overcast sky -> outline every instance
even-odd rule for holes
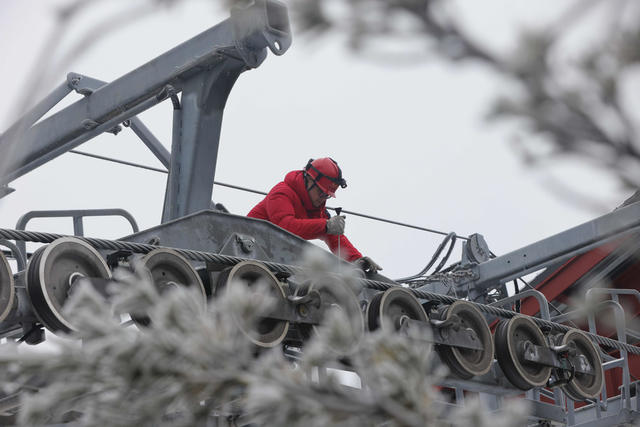
[[[580,161],[556,165],[549,171],[525,169],[508,142],[517,126],[513,124],[487,124],[483,119],[491,99],[505,85],[480,65],[447,63],[421,55],[412,61],[395,62],[392,58],[374,61],[352,55],[340,34],[309,41],[295,37],[291,49],[282,57],[269,56],[260,68],[242,74],[231,93],[225,113],[215,180],[267,191],[289,171],[301,168],[310,157],[330,156],[338,161],[349,184],[329,205],[464,235],[481,232],[495,254],[502,254],[596,217],[599,213],[572,205],[548,190],[550,176],[599,200],[606,209],[612,209],[628,196],[604,176]],[[0,201],[0,226],[13,229],[19,216],[30,210],[122,207],[133,214],[142,229],[159,224],[166,181],[164,174],[125,167],[68,153],[10,184],[17,191]],[[49,89],[63,81],[68,70],[111,81],[226,18],[207,0],[184,0],[181,6],[161,11],[118,30],[92,46],[89,52],[74,58],[67,68],[46,80]],[[0,131],[9,126],[35,59],[51,31],[54,0],[2,0],[0,7],[0,74],[3,84],[3,101],[0,105]],[[376,260],[390,277],[406,276],[421,270],[443,237],[348,215],[346,234],[360,251]],[[558,12],[555,1],[461,1],[461,17],[475,34],[497,49],[512,46],[517,25],[541,25]],[[129,129],[116,136],[102,135],[81,146],[81,150],[153,166],[162,166]],[[130,3],[112,0],[91,9],[74,24],[62,52],[96,22]],[[169,150],[171,130],[171,104],[166,102],[139,116]],[[215,186],[213,198],[237,214],[246,214],[262,197]],[[89,219],[84,227],[88,236],[115,238],[131,233],[125,220]],[[71,221],[44,220],[33,221],[28,229],[72,233]]]

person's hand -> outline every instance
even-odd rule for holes
[[[370,258],[367,256],[363,256],[365,257],[360,258],[355,261],[356,265],[364,271],[366,272],[375,273],[383,269],[381,266],[376,263]]]
[[[326,225],[326,230],[327,234],[332,235],[339,235],[344,233],[345,225],[345,216],[339,215],[331,217],[327,220]]]

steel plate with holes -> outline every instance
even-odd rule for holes
[[[52,331],[70,332],[76,329],[62,314],[63,306],[82,277],[106,279],[111,279],[111,273],[105,261],[95,249],[80,239],[65,237],[56,240],[50,244],[40,248],[34,252],[27,267],[26,282],[26,289],[37,317],[46,328]]]

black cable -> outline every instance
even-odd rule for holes
[[[448,233],[436,230],[391,220],[373,216],[343,209],[342,213],[348,214],[383,222],[405,227],[442,235],[447,236]],[[76,150],[70,150],[71,153],[125,165],[167,174],[167,170],[139,164],[89,153]],[[266,196],[268,193],[261,191],[235,185],[214,181],[215,185],[226,187],[243,191]],[[468,240],[470,239],[468,237],[460,236],[456,237],[461,239]],[[337,208],[329,207],[325,208],[335,211]]]
[[[395,279],[395,281],[400,283],[415,279],[422,276],[433,266],[440,255],[449,241],[453,239],[454,244],[456,235],[454,232],[447,234],[434,253],[431,259],[425,268],[418,273],[414,275],[399,279]],[[447,257],[450,253],[452,248],[450,247]]]
[[[166,170],[138,164],[117,159],[111,158],[89,153],[76,150],[70,150],[69,152],[76,154],[98,159],[112,162],[134,167],[164,173],[169,173]]]
[[[217,185],[230,188],[253,193],[263,195],[265,195],[265,197],[268,193],[239,186],[220,182],[214,180],[214,184]]]
[[[169,172],[167,170],[144,165],[134,163],[122,160],[107,157],[85,152],[80,151],[76,150],[70,150],[71,153],[77,154],[89,157],[112,162],[143,169],[167,174]],[[225,183],[215,181],[214,184],[217,185],[254,193],[262,195],[267,195],[267,193],[260,191]]]
[[[432,233],[447,236],[449,233],[436,230],[395,221],[369,215],[351,211],[344,209],[343,208],[342,213],[349,214],[378,221],[401,226],[415,229]],[[457,238],[465,240],[469,240],[469,237],[461,236],[457,236]],[[325,207],[328,209],[334,210],[337,208],[329,207]]]
[[[450,233],[454,235],[453,236],[449,244],[449,246],[448,250],[446,254],[442,259],[438,266],[435,268],[434,273],[438,273],[442,268],[444,265],[448,260],[451,254],[456,242],[456,237],[455,233]]]

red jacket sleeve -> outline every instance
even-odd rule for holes
[[[271,222],[307,240],[319,238],[325,234],[326,224],[326,219],[322,218],[299,219],[295,217],[295,212],[294,207],[290,199],[285,193],[279,192],[275,192],[268,195],[266,201],[267,212]]]

